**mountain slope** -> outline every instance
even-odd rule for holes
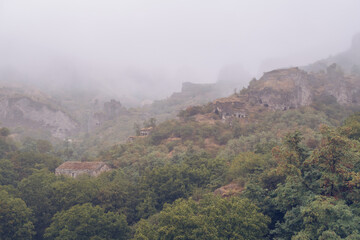
[[[54,137],[53,138],[63,139],[76,133],[79,127],[78,123],[56,102],[44,94],[36,90],[34,90],[25,86],[4,85],[0,87],[0,121],[3,126],[17,129],[14,133],[21,133],[25,135],[29,135],[34,133],[34,129],[40,136]]]

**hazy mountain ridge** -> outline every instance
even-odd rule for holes
[[[196,108],[190,107],[179,115],[184,116],[206,115],[209,117],[196,117],[201,120],[221,118],[223,120],[241,119],[243,121],[256,121],[256,113],[271,111],[294,109],[311,105],[318,101],[328,103],[335,102],[341,105],[358,106],[360,102],[360,76],[344,74],[340,67],[335,64],[333,64],[328,67],[326,72],[312,73],[308,73],[298,68],[278,69],[266,73],[258,80],[254,79],[250,82],[249,87],[231,96],[214,100],[211,104]]]
[[[353,37],[351,47],[347,50],[333,56],[328,57],[328,58],[317,61],[316,62],[303,67],[303,69],[310,72],[314,72],[325,71],[328,66],[334,63],[338,64],[345,72],[360,75],[360,32]]]
[[[246,80],[251,78],[242,70],[232,66],[223,69],[220,73],[218,82],[209,84],[184,82],[181,91],[174,93],[166,99],[156,101],[151,104],[136,108],[127,108],[115,98],[111,102],[97,91],[81,92],[82,91],[72,92],[50,91],[54,97],[50,97],[40,91],[21,84],[5,84],[1,90],[4,100],[2,104],[4,109],[1,120],[4,126],[14,127],[23,126],[31,126],[37,129],[44,128],[53,137],[63,139],[71,135],[80,141],[93,139],[94,143],[87,143],[92,145],[100,139],[108,139],[107,144],[124,141],[135,130],[131,129],[135,123],[139,124],[152,117],[157,119],[158,123],[168,119],[175,118],[178,112],[192,106],[198,106],[213,101],[212,113],[217,112],[221,118],[225,118],[229,115],[235,115],[239,118],[251,115],[255,116],[257,112],[272,110],[283,110],[306,106],[325,96],[332,96],[341,104],[356,104],[360,102],[359,95],[359,84],[358,75],[344,71],[340,64],[330,65],[331,58],[325,63],[326,68],[317,72],[310,72],[311,66],[319,65],[317,62],[308,66],[308,72],[295,68],[274,70],[266,73],[258,80],[253,79],[250,83],[249,87],[230,97],[225,97],[243,87]],[[357,56],[359,48],[359,37],[355,36],[353,41],[352,48],[343,54],[351,56],[352,65],[356,65]],[[12,120],[18,111],[22,117],[17,121]],[[6,99],[15,99],[16,105],[9,105]],[[192,109],[190,115],[197,112]],[[208,117],[198,119],[206,120]],[[222,100],[213,100],[223,98]]]

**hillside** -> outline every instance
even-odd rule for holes
[[[82,137],[86,141],[80,142],[77,138],[53,149],[49,142],[39,140],[18,145],[12,140],[7,129],[0,129],[0,206],[13,206],[13,212],[3,207],[5,216],[21,224],[12,226],[5,224],[10,236],[20,228],[25,239],[41,239],[66,238],[69,231],[78,233],[83,237],[82,228],[90,235],[106,236],[110,232],[124,239],[171,239],[175,236],[187,236],[183,239],[198,239],[199,234],[205,239],[224,239],[241,236],[247,239],[308,239],[325,239],[358,238],[359,200],[358,195],[359,189],[360,116],[354,113],[360,111],[359,96],[360,79],[356,76],[343,74],[336,65],[331,65],[325,73],[308,73],[297,68],[280,69],[265,73],[263,77],[250,83],[249,87],[228,97],[216,99],[204,105],[191,106],[179,112],[178,117],[157,123],[153,118],[144,124],[152,126],[145,131],[138,128],[140,137],[105,148],[115,140],[109,136],[120,136],[130,129],[134,121],[148,117],[139,109],[126,109],[119,101],[91,102],[96,105],[84,119],[88,122],[88,115],[93,119],[92,132]],[[113,169],[95,178],[84,176],[76,178],[55,175],[54,170],[65,160],[95,161],[107,163]],[[104,149],[97,155],[88,156],[89,151],[96,153],[95,147]]]
[[[253,80],[247,88],[238,93],[225,98],[218,99],[205,105],[191,106],[179,113],[179,119],[168,120],[158,125],[149,136],[138,140],[142,150],[156,147],[164,158],[171,158],[175,155],[190,148],[201,150],[216,155],[223,150],[227,149],[227,144],[236,144],[245,151],[253,151],[257,149],[269,149],[281,140],[287,132],[300,129],[304,132],[304,136],[309,145],[315,144],[318,140],[314,135],[321,124],[333,126],[339,126],[345,118],[360,109],[360,77],[351,75],[346,75],[338,71],[337,64],[329,66],[326,73],[308,73],[298,68],[280,69],[265,73],[263,77],[258,80]],[[119,159],[108,156],[114,165],[121,166],[134,164],[133,160],[139,162],[148,155],[130,160],[133,153],[129,155],[121,151]],[[125,145],[130,147],[135,143],[114,146],[111,154],[119,148],[123,150]]]
[[[57,102],[50,97],[35,89],[30,88],[26,86],[14,84],[3,84],[0,88],[0,121],[2,125],[14,129],[14,134],[22,137],[27,136],[46,138],[55,138],[62,140],[77,133],[79,125],[75,119]]]
[[[179,119],[165,121],[154,128],[148,136],[139,138],[129,143],[116,145],[100,154],[97,159],[107,162],[124,173],[141,191],[130,196],[140,199],[135,212],[127,211],[128,220],[137,222],[136,217],[140,215],[142,219],[135,226],[135,239],[141,239],[141,236],[162,236],[164,228],[174,229],[168,234],[191,234],[199,230],[200,226],[194,230],[186,227],[190,215],[195,218],[205,215],[207,220],[213,211],[207,208],[221,209],[226,212],[226,206],[248,200],[255,203],[262,215],[255,218],[264,220],[267,227],[261,235],[253,239],[286,239],[316,236],[316,239],[326,239],[330,236],[347,237],[358,237],[357,230],[360,226],[351,224],[358,219],[358,183],[359,163],[358,159],[359,147],[359,115],[351,115],[360,110],[359,100],[359,87],[360,79],[356,76],[343,74],[336,65],[331,65],[326,72],[314,74],[295,68],[275,70],[264,74],[259,80],[253,80],[247,89],[226,98],[222,98],[205,105],[189,107],[179,113]],[[313,230],[313,222],[308,222],[308,216],[314,217],[321,231]],[[341,231],[338,227],[349,226],[348,232]],[[225,219],[214,218],[222,224]],[[213,230],[221,235],[223,227],[219,230]],[[128,206],[129,202],[125,202],[122,206]],[[221,204],[217,205],[221,198]]]

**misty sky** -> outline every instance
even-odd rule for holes
[[[254,76],[271,67],[303,65],[342,51],[349,48],[352,36],[360,30],[360,0],[354,0],[197,0],[0,0],[0,70],[18,71],[26,78],[47,81],[78,81],[84,84],[88,82],[100,82],[111,91],[117,91],[129,87],[134,91],[139,85],[156,87],[163,90],[178,90],[181,82],[189,81],[198,82],[216,82],[220,69],[228,65],[240,66]]]

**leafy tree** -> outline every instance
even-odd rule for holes
[[[130,231],[124,216],[111,212],[105,212],[100,206],[93,206],[89,203],[81,205],[76,205],[68,210],[59,212],[53,217],[51,225],[46,230],[44,235],[45,239],[51,240],[54,239],[58,240],[62,239],[75,240],[102,239],[115,240],[127,239]]]
[[[163,167],[156,168],[146,174],[142,180],[143,190],[149,190],[154,193],[156,197],[155,201],[156,203],[155,207],[158,209],[161,209],[164,203],[171,203],[177,199],[180,198],[189,196],[193,187],[196,182],[191,182],[191,173],[189,173],[189,167],[185,164],[179,165],[167,165]]]
[[[3,158],[8,156],[8,154],[16,150],[16,146],[10,142],[4,137],[0,137],[0,158]]]
[[[346,119],[343,126],[339,129],[341,133],[351,139],[358,140],[359,142],[360,138],[360,114],[358,113],[356,114],[354,114]]]
[[[136,136],[140,136],[140,130],[141,128],[139,124],[138,123],[134,123],[133,129],[134,129]]]
[[[140,187],[142,190],[142,200],[147,203],[141,208],[143,208],[152,210],[154,208],[158,210],[161,210],[164,203],[171,203],[179,198],[188,198],[197,188],[212,187],[216,187],[223,182],[223,175],[225,175],[225,162],[217,159],[209,159],[207,155],[190,150],[183,155],[174,157],[170,160],[173,162],[166,165],[146,170],[140,181]]]
[[[322,193],[329,196],[339,196],[349,190],[358,185],[360,180],[358,174],[354,171],[354,167],[357,163],[359,158],[357,150],[353,149],[356,145],[359,149],[358,145],[352,142],[347,138],[339,135],[333,130],[325,126],[321,130],[323,137],[320,147],[313,152],[309,159],[306,160],[306,165],[318,168],[321,173],[321,177],[318,181],[322,189]]]
[[[99,185],[95,179],[88,176],[84,175],[79,178],[75,179],[67,177],[58,179],[49,185],[48,194],[51,205],[53,209],[56,209],[56,211],[65,210],[75,205],[93,202],[95,198],[99,191]]]
[[[19,189],[21,198],[25,201],[28,207],[33,211],[35,219],[34,224],[36,232],[36,238],[40,240],[44,230],[50,223],[53,214],[57,212],[56,206],[52,204],[50,193],[51,193],[51,186],[56,180],[55,175],[51,173],[44,169],[40,170],[36,170],[32,175],[27,178],[23,179],[19,184],[18,189]]]
[[[166,205],[160,213],[147,221],[141,221],[137,226],[134,239],[219,239],[259,239],[265,236],[267,232],[267,226],[269,218],[258,212],[258,208],[248,200],[236,198],[223,199],[219,197],[215,197],[209,195],[197,202],[190,198],[189,200],[178,200],[172,205]]]
[[[14,165],[14,168],[18,175],[19,179],[20,180],[29,176],[30,176],[35,169],[47,168],[48,170],[52,171],[62,163],[61,159],[60,159],[49,154],[43,154],[35,152],[19,152],[12,154],[11,159]]]
[[[304,239],[299,236],[309,236],[309,239],[342,239],[350,236],[359,238],[360,236],[357,232],[360,226],[360,219],[358,216],[354,215],[350,207],[346,205],[343,201],[339,201],[331,197],[317,196],[314,201],[312,201],[307,205],[300,209],[300,214],[303,224],[301,231],[296,234],[293,239]]]
[[[152,127],[155,128],[156,126],[156,122],[157,122],[156,118],[150,118],[149,120],[145,121],[144,120],[143,126],[146,128]]]
[[[5,159],[0,159],[0,185],[14,185],[16,184],[17,176],[16,172],[15,172],[13,163],[9,160]]]
[[[300,144],[303,138],[300,132],[296,131],[296,132],[288,134],[284,137],[283,143],[281,147],[275,147],[272,152],[274,157],[278,161],[278,166],[277,170],[279,174],[293,176],[302,176],[304,171],[303,166],[305,160],[308,156],[306,149]]]
[[[0,136],[4,137],[8,137],[6,136],[10,135],[10,130],[8,128],[4,127],[0,128]]]
[[[15,198],[11,196],[4,190],[0,190],[0,238],[3,240],[15,240],[32,239],[34,234],[34,226],[32,222],[32,214],[30,209],[26,205],[24,201],[19,198]]]
[[[255,174],[259,174],[265,170],[269,165],[270,161],[263,156],[264,155],[257,154],[250,152],[246,152],[238,155],[231,163],[228,174],[228,177],[230,180],[239,179],[246,181],[250,176]]]
[[[139,186],[129,180],[125,174],[119,170],[117,171],[112,171],[109,173],[102,174],[96,181],[99,189],[96,191],[96,195],[94,197],[93,203],[99,205],[107,211],[117,212],[125,214],[127,218],[129,224],[133,223],[139,220],[137,217],[137,212],[136,208],[141,200],[139,196]]]
[[[302,178],[296,177],[289,177],[284,184],[279,184],[276,189],[272,193],[272,201],[274,205],[279,210],[284,213],[285,213],[295,207],[305,204],[307,200],[314,195],[307,187],[303,182]]]
[[[52,145],[49,141],[45,140],[41,140],[41,139],[36,141],[36,148],[39,153],[48,153],[52,151],[53,150],[53,146]]]

